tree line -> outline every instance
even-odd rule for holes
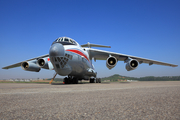
[[[142,81],[180,81],[180,76],[170,76],[156,77],[152,76],[148,76],[146,77],[142,77],[137,80]]]
[[[180,76],[165,76],[159,77],[151,76],[136,78],[138,77],[131,77],[123,76],[116,74],[111,76],[103,78],[102,77],[102,81],[107,80],[113,81],[126,80],[131,80],[146,81],[180,81]]]

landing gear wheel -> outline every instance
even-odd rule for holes
[[[65,83],[63,84],[78,84],[78,78],[74,77],[73,79],[72,76],[67,76],[69,77],[65,77],[63,82]]]
[[[99,79],[97,77],[96,79],[96,83],[99,83]]]
[[[64,84],[69,84],[69,80],[66,76],[64,79]]]
[[[96,83],[101,83],[101,78],[96,78]]]
[[[99,83],[101,83],[101,78],[99,78]]]
[[[90,83],[94,83],[94,78],[90,78]]]
[[[78,79],[76,78],[71,79],[73,80],[73,84],[78,84]]]

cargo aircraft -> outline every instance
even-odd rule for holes
[[[97,72],[96,72],[92,63],[92,60],[96,61],[97,60],[106,60],[106,64],[107,68],[111,69],[115,67],[118,61],[124,61],[124,63],[126,63],[125,67],[127,71],[135,70],[138,66],[139,64],[146,63],[150,65],[156,64],[158,65],[162,65],[174,67],[177,67],[177,65],[162,62],[148,59],[134,56],[111,52],[95,49],[91,48],[94,47],[101,47],[110,48],[110,46],[108,46],[93,44],[88,43],[83,45],[79,45],[76,41],[68,37],[60,37],[54,41],[51,46],[49,52],[49,54],[41,56],[24,61],[8,66],[1,68],[4,69],[8,69],[21,66],[23,70],[29,71],[38,72],[43,68],[44,69],[55,70],[56,73],[50,83],[51,83],[57,74],[61,75],[62,76],[68,76],[64,78],[64,83],[67,84],[77,84],[79,79],[80,80],[89,80],[91,84],[92,83],[96,82],[97,83],[101,83],[101,79],[97,77]]]

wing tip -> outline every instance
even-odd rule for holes
[[[178,65],[172,65],[172,67],[178,67]]]
[[[4,67],[1,69],[9,69],[5,67]]]

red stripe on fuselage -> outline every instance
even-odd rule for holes
[[[87,56],[83,53],[77,50],[67,50],[65,51],[69,51],[80,55],[84,57],[90,62],[90,61]]]

